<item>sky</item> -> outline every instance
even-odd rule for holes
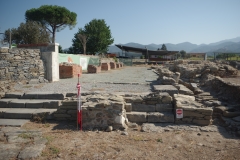
[[[59,43],[63,49],[68,48],[72,45],[72,40],[75,33],[77,33],[79,28],[83,28],[85,24],[89,23],[93,19],[104,19],[106,23],[110,28],[114,42],[113,44],[123,44],[131,42],[139,43],[145,45],[153,43],[156,44],[171,43],[175,44],[185,42],[189,42],[195,44],[207,44],[227,39],[235,38],[240,36],[240,0],[120,0],[51,0],[8,0],[0,0],[0,34],[9,28],[17,28],[21,22],[25,22],[25,11],[32,8],[38,8],[42,5],[53,5],[64,6],[69,10],[77,14],[77,25],[71,30],[68,28],[56,33],[56,43]]]

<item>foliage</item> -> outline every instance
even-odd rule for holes
[[[29,21],[25,23],[21,23],[19,27],[17,28],[12,28],[11,31],[11,43],[20,44],[33,44],[46,43],[50,42],[50,34],[46,29],[41,23],[32,21]],[[5,31],[5,38],[9,43],[10,41],[10,29],[9,29]]]
[[[53,5],[42,5],[42,6],[38,8],[34,8],[30,9],[25,12],[25,17],[27,22],[30,21],[35,21],[39,22],[43,25],[48,29],[48,31],[52,33],[52,43],[55,43],[55,32],[60,32],[58,31],[62,30],[68,26],[71,30],[75,26],[77,22],[76,21],[77,14],[73,12],[70,12],[67,8],[59,6]]]
[[[185,50],[182,50],[178,53],[180,53],[182,58],[186,58],[187,54]]]
[[[94,19],[84,26],[84,28],[79,28],[79,31],[75,34],[73,39],[72,42],[73,42],[71,50],[74,52],[72,53],[84,53],[84,50],[82,45],[79,39],[79,34],[88,36],[88,39],[86,45],[87,50],[87,54],[95,54],[98,52],[102,53],[106,53],[109,45],[111,45],[114,41],[114,40],[111,35],[110,27],[105,23],[105,20],[101,19]]]
[[[64,53],[64,52],[61,45],[59,45],[58,50],[59,48],[59,53]]]
[[[167,50],[167,48],[165,44],[163,44],[161,48],[161,50]]]

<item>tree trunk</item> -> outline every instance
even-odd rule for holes
[[[53,29],[52,36],[52,43],[55,43],[55,35],[56,27],[51,28]]]

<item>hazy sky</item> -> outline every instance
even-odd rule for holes
[[[87,23],[94,19],[105,19],[106,23],[110,26],[111,32],[114,39],[114,44],[133,42],[144,44],[146,45],[152,43],[158,44],[167,43],[175,43],[190,42],[195,44],[210,43],[226,39],[234,38],[240,36],[240,0],[119,0],[38,0],[16,0],[10,1],[4,0],[0,0],[0,32],[4,32],[7,28],[17,28],[21,22],[25,22],[25,11],[32,8],[37,8],[43,5],[56,5],[63,6],[73,12],[77,13],[77,24],[75,28],[71,30],[66,28],[56,34],[56,42],[66,48],[70,47],[75,33]]]

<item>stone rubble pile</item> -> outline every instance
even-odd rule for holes
[[[203,76],[203,75],[208,73],[213,75],[216,76],[225,77],[231,75],[237,75],[238,71],[238,70],[229,65],[222,62],[218,62],[202,61],[185,61],[181,60],[179,61],[175,61],[173,66],[172,64],[171,68],[170,66],[170,70],[181,73],[181,78],[192,79],[193,79],[197,77]]]

